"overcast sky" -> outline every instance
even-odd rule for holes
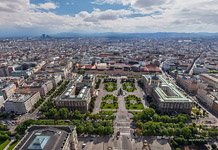
[[[68,32],[129,32],[127,33],[136,32],[212,32],[218,32],[218,0],[0,0],[0,34],[5,36],[10,35],[35,35],[45,33],[49,34],[53,33]]]

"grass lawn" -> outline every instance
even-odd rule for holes
[[[137,115],[141,114],[141,112],[137,112],[127,111],[130,113],[134,116]]]
[[[125,104],[127,109],[130,110],[143,110],[144,108],[143,104],[141,102],[141,98],[138,97],[134,95],[130,95],[126,97],[125,98],[126,104]]]
[[[101,109],[117,109],[118,107],[118,102],[117,104],[118,98],[113,95],[107,94],[109,95],[107,95],[103,97],[102,98]]]
[[[109,104],[102,102],[101,105],[101,109],[117,109],[118,107],[118,103],[110,104]]]
[[[104,83],[104,89],[108,92],[112,92],[116,90],[117,90],[117,84],[113,82],[106,82],[108,83]]]
[[[5,140],[7,141],[0,141],[0,150],[2,150],[9,144],[10,140]]]
[[[112,115],[116,112],[110,111],[100,111],[99,114],[106,115]]]
[[[126,104],[126,108],[129,110],[143,110],[144,108],[143,104],[141,103],[139,104]]]
[[[9,150],[13,150],[13,148],[17,145],[20,140],[17,140],[12,143],[10,145],[8,149]]]
[[[124,82],[123,85],[123,90],[127,91],[128,92],[134,92],[136,89],[134,83],[128,82]]]
[[[106,96],[102,97],[102,101],[113,100],[114,101],[118,101],[118,98],[115,96],[111,94],[107,94]]]

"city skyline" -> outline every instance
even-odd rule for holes
[[[186,149],[206,150],[217,149],[218,145],[218,42],[218,34],[209,34],[205,33],[193,34],[161,33],[153,34],[118,34],[107,33],[103,34],[74,34],[76,37],[70,38],[43,34],[37,37],[0,38],[0,125],[0,149],[17,150],[36,149],[49,150],[53,149],[94,150],[112,149],[117,150],[133,150],[140,149],[155,150],[159,149],[172,150]]]
[[[0,150],[31,150],[35,149],[52,150],[176,150],[190,149],[195,150],[218,150],[218,0],[0,0]]]
[[[205,32],[216,33],[218,25],[217,22],[217,18],[218,2],[214,0],[195,0],[191,1],[185,0],[186,1],[172,0],[91,0],[93,1],[84,0],[83,2],[76,0],[71,1],[67,0],[59,1],[61,0],[2,0],[0,3],[0,31],[1,37],[14,36],[30,36],[39,35],[43,33],[50,34],[54,34],[66,32],[81,33],[94,33],[117,32],[122,33],[171,32]]]

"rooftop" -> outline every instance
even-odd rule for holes
[[[202,74],[201,76],[205,77],[217,83],[218,83],[218,75],[214,74],[211,75],[207,74]]]
[[[6,100],[9,102],[14,102],[18,103],[27,101],[32,95],[33,94],[18,94],[16,93],[14,94]]]
[[[70,82],[68,86],[61,96],[62,101],[63,100],[66,99],[70,100],[68,99],[75,100],[83,100],[85,96],[85,92],[86,94],[88,90],[88,88],[87,86],[84,86],[79,92],[77,96],[75,93],[75,91],[77,87],[76,86],[74,83],[75,82]]]
[[[0,82],[0,89],[10,88],[15,85],[12,83]]]
[[[32,126],[28,129],[27,133],[17,146],[15,149],[16,150],[58,150],[62,149],[66,141],[66,140],[71,133],[73,128],[65,126]]]
[[[154,75],[156,76],[155,79],[159,78],[160,84],[161,85],[154,87],[154,91],[157,93],[160,98],[161,101],[166,102],[192,102],[192,101],[183,95],[174,85],[164,78],[163,77],[162,75]],[[154,76],[147,75],[143,75],[144,78],[148,78],[153,79]]]
[[[68,85],[64,92],[61,94],[60,99],[61,100],[66,100],[64,99],[75,101],[81,100],[85,100],[86,98],[86,96],[90,88],[89,87],[89,80],[92,80],[93,76],[94,75],[84,75],[86,76],[80,75],[75,78],[75,80],[72,80]],[[86,82],[83,84],[81,83]],[[83,81],[84,80],[86,81]]]
[[[35,149],[39,150],[43,150],[43,149],[47,143],[50,137],[51,136],[41,136],[41,133],[36,133],[37,136],[35,138],[30,145],[29,144],[28,150],[37,150]]]

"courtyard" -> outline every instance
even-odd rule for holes
[[[112,82],[109,82],[104,84],[106,92],[107,91],[108,92],[112,92],[116,90],[117,88],[117,87],[116,83]]]
[[[130,82],[125,82],[121,85],[123,85],[123,90],[124,90],[128,92],[134,92],[136,89],[134,83]]]
[[[99,92],[97,97],[96,99],[96,103],[94,111],[94,113],[96,113],[102,110],[105,111],[112,111],[114,112],[118,110],[118,107],[120,111],[141,111],[145,108],[147,107],[147,103],[143,100],[144,93],[140,88],[133,78],[131,79],[126,78],[124,79],[121,77],[105,77],[107,78],[102,78],[101,77],[102,81],[99,86],[98,92]]]
[[[126,104],[125,105],[128,110],[143,110],[144,108],[144,107],[141,101],[141,98],[134,95],[127,95],[129,96],[125,97],[125,100]]]
[[[102,97],[101,109],[117,109],[118,107],[118,98],[111,94],[107,94],[106,96]]]

